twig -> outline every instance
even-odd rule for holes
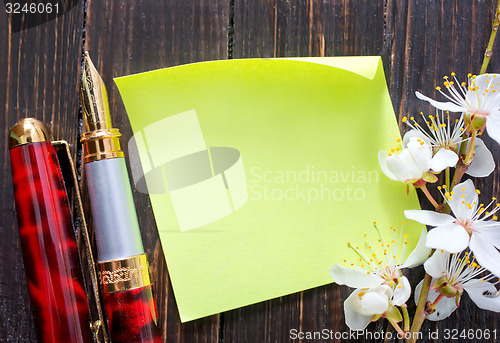
[[[497,7],[493,24],[493,26],[488,45],[484,56],[483,63],[480,70],[480,74],[484,74],[485,73],[490,60],[493,53],[492,49],[494,44],[495,39],[499,28],[500,22],[500,0],[497,3]]]
[[[472,153],[474,150],[475,146],[475,142],[477,135],[478,131],[477,129],[473,129],[469,145],[466,156],[465,155],[464,163],[470,165],[471,161]]]
[[[451,190],[458,184],[460,183],[463,176],[466,172],[467,171],[470,164],[466,164],[463,159],[462,156],[457,164],[455,172],[450,189]]]
[[[426,308],[427,306],[427,299],[430,286],[432,279],[430,275],[426,273],[423,283],[415,314],[412,326],[411,327],[411,336],[408,341],[408,343],[414,343],[418,337],[418,335],[414,333],[420,332],[422,326],[427,316]]]
[[[404,331],[407,332],[409,331],[410,327],[410,322],[408,310],[406,304],[403,304],[401,307],[403,315],[404,323]]]
[[[400,335],[400,337],[405,337],[405,333],[398,324],[397,322],[392,319],[388,318],[387,318],[389,322],[392,326]]]
[[[430,306],[431,309],[434,310],[435,310],[435,309],[438,304],[444,297],[444,295],[443,294],[439,294],[439,295],[436,299]]]
[[[426,186],[426,184],[423,184],[420,188],[432,204],[435,208],[436,211],[439,212],[442,210],[442,206],[437,203],[437,202],[430,193]]]

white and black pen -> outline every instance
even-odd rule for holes
[[[106,90],[103,81],[86,51],[80,90],[80,95],[83,111],[85,132],[80,136],[83,147],[83,160],[90,200],[98,253],[98,272],[110,334],[110,338],[113,343],[124,342],[162,342],[161,334],[158,325],[156,304],[152,295],[148,261],[143,246],[123,151],[120,148],[120,134],[118,129],[112,128]]]

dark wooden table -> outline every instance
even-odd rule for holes
[[[391,98],[400,123],[403,115],[431,110],[425,103],[415,101],[414,91],[423,88],[428,95],[436,95],[435,87],[443,76],[453,71],[463,77],[469,72],[478,73],[490,32],[496,1],[440,0],[179,0],[81,0],[71,2],[72,8],[57,19],[18,32],[11,26],[3,7],[0,16],[0,109],[2,116],[0,127],[1,156],[0,173],[0,342],[35,342],[35,337],[20,249],[7,144],[8,129],[19,119],[32,116],[51,124],[55,138],[68,140],[76,157],[80,150],[78,139],[81,128],[81,118],[77,87],[84,50],[89,50],[108,87],[115,126],[120,128],[126,143],[131,135],[131,129],[113,77],[198,61],[221,59],[259,57],[371,55],[382,55]],[[344,324],[342,304],[350,289],[332,284],[187,323],[180,323],[148,196],[135,192],[134,196],[140,219],[145,247],[150,258],[159,309],[160,323],[166,342],[228,343],[233,342],[290,342],[290,329],[305,331],[333,330],[339,332],[348,330]],[[500,315],[479,310],[465,295],[459,310],[439,324],[426,322],[424,332],[454,328],[461,329],[480,328],[494,330],[500,323]],[[486,198],[500,195],[498,178],[500,174],[497,170],[493,176],[478,181]],[[500,43],[495,47],[489,71],[500,71]],[[500,148],[484,134],[484,139],[498,161]],[[415,283],[424,275],[421,268],[411,280]],[[374,330],[384,330],[386,323],[369,326]],[[446,341],[441,336],[436,342]]]

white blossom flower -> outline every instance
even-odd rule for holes
[[[376,286],[371,288],[357,289],[350,294],[348,298],[344,301],[344,312],[346,325],[352,330],[363,330],[373,319],[377,320],[384,314],[391,310],[395,306],[400,306],[406,302],[410,296],[411,292],[411,287],[406,277],[402,276],[397,284],[391,286],[384,284]],[[390,317],[397,322],[402,321],[397,314]],[[392,313],[399,313],[393,310]]]
[[[380,151],[378,157],[380,166],[383,173],[392,180],[399,181],[409,184],[419,183],[423,181],[432,183],[438,180],[436,176],[432,172],[440,172],[445,168],[449,166],[455,166],[455,163],[450,164],[450,162],[442,161],[443,157],[440,153],[433,156],[432,146],[425,140],[419,137],[411,137],[405,142],[403,142],[403,148],[399,147],[393,148],[390,152]]]
[[[497,278],[475,262],[474,256],[470,257],[470,253],[466,252],[459,254],[451,254],[443,250],[436,250],[434,254],[423,264],[426,271],[433,279],[427,300],[432,303],[437,302],[434,306],[435,311],[426,318],[432,321],[436,321],[448,317],[459,306],[460,300],[464,290],[466,291],[473,302],[480,308],[496,312],[500,312],[500,299],[495,285],[499,283]],[[422,282],[417,286],[416,291],[415,301],[418,302],[418,297],[422,286]]]
[[[468,75],[468,82],[459,83],[453,72],[452,74],[453,80],[449,81],[446,75],[444,85],[448,92],[443,92],[440,87],[435,87],[441,94],[449,100],[448,102],[440,102],[432,99],[418,92],[415,93],[418,98],[428,102],[437,109],[454,112],[462,112],[473,125],[475,129],[482,129],[485,124],[489,136],[500,144],[500,79],[497,74],[485,74],[477,76]]]
[[[395,237],[390,243],[386,243],[375,225],[379,236],[377,247],[367,237],[369,256],[365,256],[358,247],[347,244],[359,255],[359,263],[350,263],[346,260],[343,261],[350,266],[347,268],[337,264],[331,267],[330,274],[334,282],[340,285],[345,285],[357,289],[344,301],[344,310],[346,323],[351,330],[363,330],[372,320],[376,320],[385,314],[395,316],[395,312],[400,315],[399,311],[394,311],[394,306],[401,306],[407,301],[411,293],[411,287],[407,279],[400,271],[404,268],[410,268],[423,263],[430,254],[431,250],[425,246],[426,232],[424,227],[416,247],[406,259],[407,236],[401,233],[396,241],[396,230],[392,228]]]
[[[405,216],[420,223],[435,227],[428,232],[426,244],[429,248],[442,249],[452,253],[457,253],[469,247],[476,257],[477,261],[495,275],[500,276],[500,252],[496,249],[500,247],[500,225],[495,214],[500,208],[495,198],[486,206],[479,202],[479,190],[476,190],[472,181],[468,180],[452,188],[451,192],[444,193],[445,198],[452,211],[453,215],[424,210],[405,210]]]
[[[404,116],[403,121],[413,129],[404,134],[403,143],[407,142],[413,137],[421,138],[432,146],[434,157],[440,157],[432,159],[431,169],[436,170],[442,170],[449,166],[455,166],[459,159],[459,155],[460,144],[464,141],[469,141],[468,144],[470,144],[469,138],[463,140],[462,135],[465,130],[463,116],[453,121],[450,120],[449,113],[439,112],[436,109],[436,116],[430,115],[426,119],[421,111],[421,116],[426,125],[426,130],[423,125],[419,125],[413,117],[408,118]],[[491,153],[481,139],[477,138],[474,143],[475,150],[474,157],[466,173],[474,177],[487,177],[495,168],[495,162]]]

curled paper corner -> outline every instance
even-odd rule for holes
[[[381,64],[381,56],[343,56],[341,57],[308,57],[286,58],[280,58],[293,61],[306,62],[320,64],[348,71],[357,74],[370,80],[374,79]]]
[[[165,68],[148,71],[134,74],[119,76],[113,79],[120,89],[130,80],[138,76],[147,77],[153,77],[157,73],[161,73],[167,70],[173,70],[190,66],[195,66],[199,67],[206,66],[231,63],[239,64],[243,62],[254,61],[277,60],[284,60],[300,62],[305,62],[333,67],[339,69],[345,70],[361,76],[369,80],[373,80],[382,67],[382,60],[380,56],[338,56],[334,57],[291,57],[269,58],[256,58],[225,60],[216,60],[197,62]]]
[[[140,192],[148,194],[169,194],[177,219],[181,231],[196,229],[227,216],[242,207],[248,199],[248,193],[245,172],[240,152],[236,149],[231,147],[206,147],[195,109],[169,116],[151,124],[135,134],[129,141],[130,160],[133,179],[136,189]]]

